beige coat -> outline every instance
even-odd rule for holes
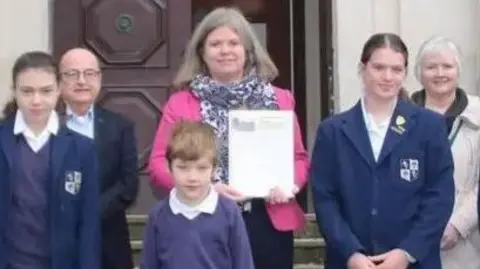
[[[460,233],[462,237],[454,248],[447,251],[441,251],[442,263],[442,268],[447,269],[480,269],[480,236],[478,227],[477,206],[477,193],[479,185],[480,153],[480,100],[478,97],[469,95],[467,107],[456,120],[453,126],[451,135],[458,125],[461,119],[464,121],[452,146],[452,152],[454,160],[455,202],[453,212],[449,223],[453,225]]]

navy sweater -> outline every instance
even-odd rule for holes
[[[19,141],[17,147],[19,153],[18,157],[15,161],[15,166],[17,173],[17,178],[12,187],[12,205],[11,213],[9,217],[7,235],[9,247],[9,264],[12,268],[25,269],[33,269],[50,268],[50,254],[48,250],[50,244],[48,226],[48,190],[50,173],[50,143],[48,142],[36,153],[30,148],[23,136],[19,136]]]
[[[180,214],[175,215],[170,208],[167,197],[156,205],[150,214],[145,234],[143,260],[141,267],[143,269],[248,269],[254,268],[250,246],[245,226],[239,208],[234,202],[220,196],[214,214],[202,213],[191,221]]]

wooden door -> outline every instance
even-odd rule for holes
[[[210,10],[219,6],[237,6],[242,10],[253,25],[280,71],[280,75],[274,82],[276,86],[292,89],[292,75],[290,23],[290,0],[107,0],[55,0],[54,4],[53,21],[53,53],[57,59],[65,51],[74,47],[85,47],[96,53],[102,63],[103,77],[103,87],[98,101],[101,106],[120,113],[135,122],[139,151],[140,191],[136,205],[132,208],[131,213],[144,214],[149,211],[156,200],[152,192],[145,170],[157,126],[161,116],[161,109],[170,94],[169,86],[181,60],[181,56],[196,23]],[[305,87],[298,87],[295,92],[297,99],[297,112],[302,129],[305,122]],[[295,85],[304,85],[304,79],[297,79],[305,72],[298,72],[295,76]],[[294,51],[300,54],[305,50],[303,41]],[[295,66],[305,65],[300,56],[294,59],[300,60]],[[296,36],[296,41],[302,40],[303,36]],[[296,4],[304,0],[295,0]]]
[[[54,15],[53,20],[54,32],[53,53],[58,58],[65,51],[77,46],[85,47],[93,51],[101,61],[103,73],[103,86],[98,102],[104,107],[120,113],[136,123],[136,133],[138,141],[140,178],[141,186],[136,205],[131,210],[135,213],[147,213],[156,200],[152,194],[145,171],[157,125],[161,116],[161,109],[169,94],[169,87],[173,75],[179,67],[183,50],[191,32],[190,12],[190,1],[172,0],[55,0],[54,4]]]

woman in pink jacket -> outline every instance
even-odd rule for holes
[[[244,106],[250,109],[294,110],[294,100],[290,91],[278,88],[269,84],[278,74],[277,68],[260,44],[247,20],[237,10],[229,8],[218,8],[211,12],[199,23],[186,49],[184,61],[173,83],[179,90],[172,94],[163,108],[161,121],[157,131],[149,164],[149,171],[153,186],[168,191],[174,186],[165,159],[165,148],[173,125],[181,119],[204,121],[213,127],[220,142],[220,155],[219,166],[214,175],[214,185],[217,192],[242,204],[248,203],[248,208],[244,207],[243,217],[249,234],[256,269],[293,269],[293,231],[302,228],[304,224],[304,214],[294,198],[289,200],[290,194],[284,193],[278,188],[272,189],[268,198],[245,201],[241,194],[228,185],[228,161],[227,120],[228,110]],[[307,182],[308,156],[301,139],[301,133],[297,122],[295,122],[295,195]]]

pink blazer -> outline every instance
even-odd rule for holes
[[[183,119],[194,120],[201,120],[200,109],[200,102],[187,88],[171,95],[163,108],[161,121],[157,130],[150,158],[148,170],[153,186],[165,190],[170,190],[173,186],[172,179],[166,164],[165,152],[171,129],[176,122]],[[295,200],[288,203],[271,205],[267,202],[267,212],[274,226],[277,230],[284,231],[298,230],[303,228],[305,223],[304,217],[304,213],[301,208]],[[307,180],[307,175],[309,163],[308,154],[304,147],[297,119],[295,122],[295,166],[296,184],[300,189],[304,186]],[[293,97],[290,91],[278,88],[274,88],[276,93],[280,109],[287,110],[294,110],[295,102]]]

